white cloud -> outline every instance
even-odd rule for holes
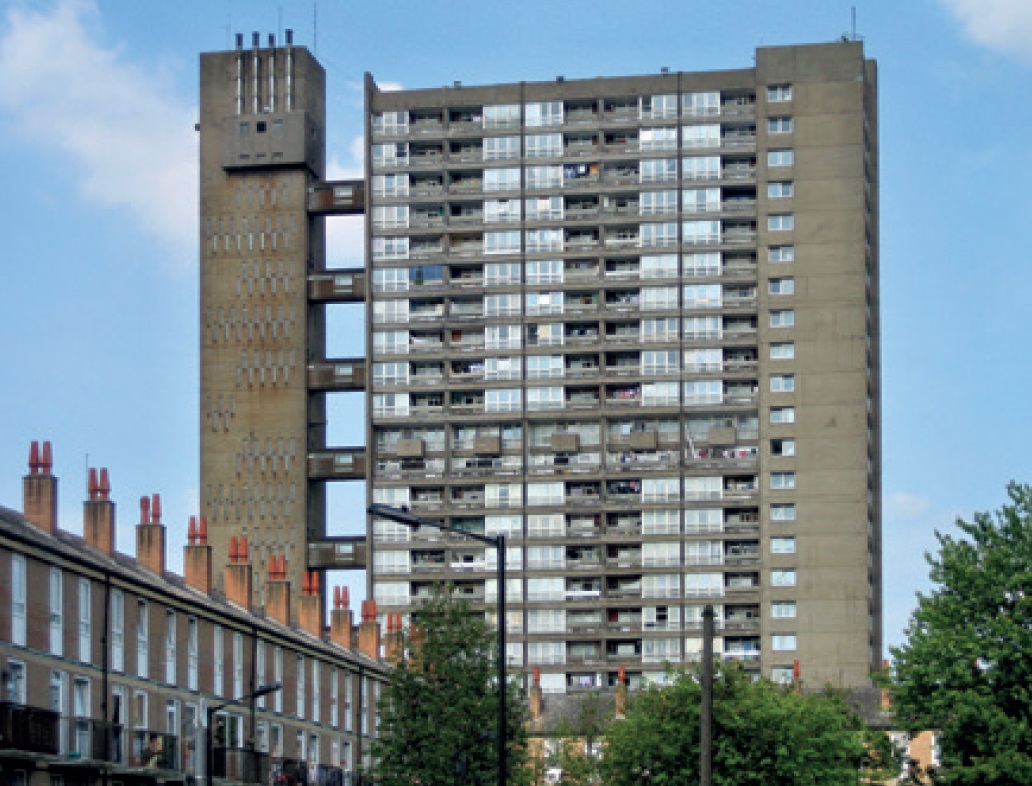
[[[129,62],[118,49],[103,46],[97,39],[98,9],[92,0],[63,0],[44,12],[23,6],[10,6],[0,29],[0,117],[29,144],[61,153],[69,165],[67,170],[82,199],[128,213],[141,229],[159,240],[177,265],[192,265],[196,258],[197,230],[197,170],[196,107],[177,100],[172,80],[155,68]]]
[[[1032,4],[1027,0],[941,0],[946,8],[961,22],[968,37],[980,44],[1004,53],[1016,55],[1032,62]]]
[[[884,518],[913,519],[920,517],[929,511],[931,504],[927,498],[919,495],[907,492],[896,492],[889,495],[885,502]]]

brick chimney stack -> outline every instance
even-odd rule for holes
[[[207,527],[206,518],[202,516],[198,525],[196,517],[190,517],[188,528],[188,543],[184,548],[184,578],[187,585],[208,595],[212,588],[212,548],[207,542]]]
[[[299,613],[299,625],[302,630],[314,636],[321,638],[324,626],[323,621],[323,606],[320,588],[320,575],[318,571],[305,571]]]
[[[350,649],[354,646],[353,633],[353,614],[349,607],[349,591],[347,587],[335,587],[333,607],[330,613],[330,638],[332,642],[346,649]]]
[[[290,597],[290,583],[287,577],[287,564],[285,555],[272,555],[269,559],[268,579],[265,588],[265,613],[268,618],[276,621],[286,626],[290,625],[291,618]]]
[[[161,508],[160,495],[154,494],[151,498],[141,497],[140,504],[141,518],[136,531],[137,539],[136,560],[140,566],[160,576],[164,576],[165,566],[166,529],[161,522]]]
[[[378,660],[380,652],[380,629],[377,619],[377,608],[375,600],[371,599],[362,601],[362,619],[359,629],[359,651],[371,659]]]
[[[387,628],[385,640],[385,658],[389,663],[396,664],[400,662],[404,655],[404,643],[403,618],[401,612],[389,612],[387,615]]]
[[[98,470],[90,467],[89,474],[88,498],[84,503],[83,519],[84,525],[84,539],[89,546],[108,555],[114,555],[116,548],[115,503],[110,500],[110,482],[107,468],[101,468],[98,476]]]
[[[535,666],[533,670],[532,684],[529,692],[530,710],[530,721],[535,722],[540,720],[542,712],[543,700],[541,684],[541,672],[540,667]]]
[[[39,441],[32,441],[30,449],[29,474],[23,477],[23,514],[28,521],[43,530],[52,533],[57,530],[58,520],[58,479],[52,475],[52,454],[51,443],[47,441],[42,442],[42,453]]]
[[[232,536],[229,543],[229,562],[225,569],[225,592],[227,599],[250,612],[252,608],[253,570],[249,560],[249,548],[247,536],[236,537]]]

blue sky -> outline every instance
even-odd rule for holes
[[[917,591],[928,587],[922,554],[958,515],[999,507],[1008,480],[1032,481],[1028,299],[1032,281],[1025,220],[1032,216],[1029,78],[1032,73],[1032,2],[1020,0],[738,0],[734,3],[658,0],[645,5],[618,0],[523,0],[513,3],[447,0],[426,7],[399,0],[364,2],[72,0],[0,0],[0,325],[4,362],[0,385],[0,503],[19,508],[30,440],[53,441],[65,527],[79,529],[88,465],[109,467],[120,512],[119,546],[131,553],[139,496],[162,494],[173,567],[179,567],[187,520],[198,508],[197,135],[198,53],[232,47],[232,33],[295,31],[295,42],[314,49],[328,71],[330,172],[340,177],[361,171],[362,73],[406,88],[639,73],[750,67],[755,46],[829,41],[849,32],[852,4],[868,56],[879,60],[881,132],[885,632],[888,642],[899,643]],[[362,397],[342,394],[332,401],[331,443],[360,443]],[[333,532],[360,532],[364,491],[358,484],[331,495]],[[358,306],[334,308],[330,352],[361,354]],[[360,221],[334,220],[331,262],[360,264]]]

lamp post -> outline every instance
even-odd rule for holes
[[[465,531],[423,519],[404,508],[397,508],[377,503],[368,506],[367,512],[373,516],[390,520],[404,525],[416,530],[423,526],[434,527],[442,531],[456,533],[496,548],[497,564],[497,604],[498,628],[497,679],[499,692],[497,730],[497,786],[506,786],[507,768],[506,649],[506,546],[504,534],[493,537]]]
[[[215,714],[226,707],[240,704],[247,701],[253,701],[260,697],[282,690],[282,684],[279,682],[259,687],[249,694],[222,703],[211,707],[207,708],[206,743],[207,771],[206,776],[207,786],[213,786],[213,768],[214,750],[212,732],[212,727]]]

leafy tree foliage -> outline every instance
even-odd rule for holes
[[[852,786],[883,781],[895,771],[891,744],[884,734],[866,729],[859,718],[838,695],[798,693],[765,680],[754,682],[733,665],[717,670],[713,708],[713,783],[717,786],[815,786]],[[682,671],[667,686],[651,686],[631,699],[625,719],[608,726],[602,768],[604,782],[612,786],[692,786],[699,783],[701,687],[694,672]]]
[[[450,588],[438,588],[430,602],[420,608],[414,626],[404,633],[404,655],[393,670],[379,700],[380,736],[372,745],[377,781],[383,786],[454,786],[497,783],[497,724],[498,710],[496,634],[481,617],[472,614],[467,604],[455,598]],[[526,780],[526,705],[518,689],[510,683],[507,696],[507,783],[516,784]]]
[[[1032,486],[1012,484],[1007,488],[1010,501],[994,514],[977,513],[972,522],[958,520],[961,539],[936,532],[940,552],[927,556],[934,588],[930,595],[919,595],[903,647],[894,650],[894,702],[897,715],[911,730],[932,729],[939,731],[940,766],[931,773],[936,783],[956,785],[1032,784]]]

